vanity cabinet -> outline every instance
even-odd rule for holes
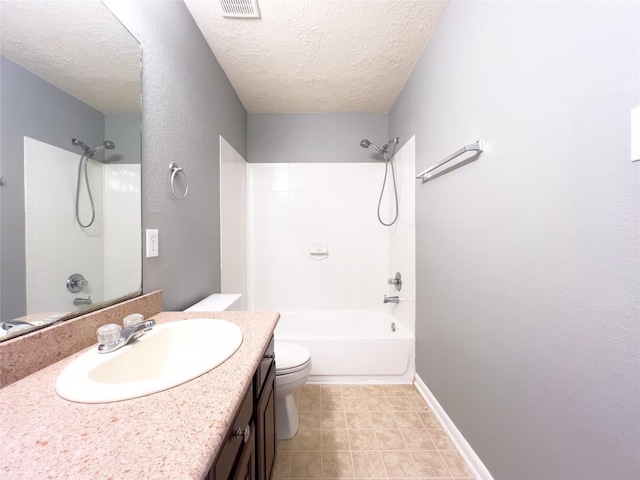
[[[274,342],[272,338],[255,373],[231,427],[207,476],[206,480],[270,480],[272,476],[276,450],[275,405],[274,389],[275,385],[275,371]]]

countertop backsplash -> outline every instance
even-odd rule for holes
[[[156,291],[151,293],[93,312],[0,343],[0,388],[4,387],[86,348],[97,342],[96,333],[97,328],[108,323],[116,323],[120,324],[125,316],[132,313],[142,313],[146,319],[163,311],[163,296],[162,291]]]

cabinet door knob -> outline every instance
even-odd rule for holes
[[[271,354],[265,354],[264,357],[266,359],[273,359],[275,358],[275,354],[273,353],[269,353]]]
[[[236,432],[234,436],[237,438],[243,438],[243,442],[246,443],[248,442],[250,437],[251,431],[250,425],[247,425],[243,431],[243,429],[239,427]]]

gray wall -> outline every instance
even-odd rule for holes
[[[106,159],[108,163],[137,164],[141,164],[141,137],[140,133],[141,117],[140,113],[124,113],[120,114],[109,114],[105,116],[105,138],[114,142],[117,148],[106,152]]]
[[[387,133],[388,129],[387,114],[355,113],[321,113],[319,114],[249,114],[248,119],[248,162],[257,163],[367,162],[380,160],[380,156],[375,154],[374,148],[364,150],[358,145],[364,137],[380,147],[388,141]]]
[[[2,180],[0,209],[0,248],[1,278],[0,319],[12,319],[26,314],[25,216],[24,191],[24,135],[67,150],[74,150],[70,138],[75,137],[90,145],[97,145],[103,141],[105,126],[103,114],[50,84],[3,56],[0,56],[0,103],[2,107],[0,118],[0,152]]]
[[[478,160],[418,186],[416,194],[417,244],[417,371],[496,479],[640,479],[639,247],[640,163],[629,162],[629,110],[640,103],[639,6],[638,2],[450,2],[434,34],[390,114],[390,133],[404,140],[415,133],[418,172],[483,135],[488,147]]]
[[[138,38],[142,47],[143,81],[142,88],[143,110],[142,118],[143,228],[158,228],[160,257],[143,259],[143,291],[148,292],[158,289],[164,290],[164,306],[166,310],[180,310],[211,293],[220,291],[219,188],[219,135],[223,136],[241,155],[246,156],[246,112],[182,1],[164,1],[106,2],[127,28]],[[170,172],[168,166],[173,160],[183,167],[189,182],[189,194],[184,200],[176,200],[171,194],[169,186]]]

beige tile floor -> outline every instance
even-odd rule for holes
[[[294,438],[278,442],[278,451],[274,475],[275,479],[439,479],[445,480],[474,479],[472,474],[441,427],[437,420],[413,385],[305,385],[295,396],[300,418],[300,427]]]

